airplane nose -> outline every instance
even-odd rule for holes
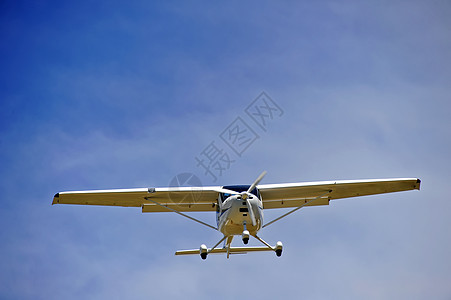
[[[236,199],[236,202],[242,204],[242,205],[246,205],[246,200],[245,200],[240,197]]]

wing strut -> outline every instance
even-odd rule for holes
[[[331,193],[332,191],[331,189],[323,194],[312,199],[300,206],[277,218],[273,220],[262,226],[262,228],[263,228],[270,225],[271,224],[281,219],[298,210],[310,203],[316,200],[321,198],[326,195]]]
[[[152,197],[144,197],[145,199],[154,203],[158,205],[176,213],[182,216],[199,223],[203,225],[218,231],[218,228],[217,228],[195,218],[180,212],[167,206],[155,201],[150,198]]]

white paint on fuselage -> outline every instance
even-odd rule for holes
[[[247,209],[246,200],[242,200],[241,195],[234,195],[227,198],[223,203],[219,203],[220,209],[218,216],[218,228],[225,236],[236,235],[241,235],[244,229],[244,221],[246,224],[246,228],[250,233],[251,235],[255,235],[262,225],[263,221],[262,201],[254,195],[250,194],[248,200],[255,217],[256,224],[252,226],[252,218],[250,213]]]

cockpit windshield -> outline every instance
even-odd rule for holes
[[[222,193],[223,201],[232,195],[233,194],[226,193]]]
[[[235,185],[231,186],[225,186],[222,188],[238,192],[239,193],[247,191],[249,189],[250,185]],[[221,193],[221,200],[224,201],[229,197],[233,195],[229,193]],[[259,192],[257,188],[254,188],[250,193],[260,198],[260,196]]]

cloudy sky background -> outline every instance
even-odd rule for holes
[[[449,195],[451,138],[451,4],[447,1],[322,1],[314,4],[309,1],[261,1],[220,3],[171,1],[162,3],[107,1],[67,3],[59,1],[42,1],[38,4],[21,1],[0,2],[0,132],[0,299],[135,299],[162,298],[233,299],[237,297],[331,299],[449,299],[451,295],[451,248]],[[226,257],[212,255],[204,262],[197,256],[176,258],[173,251],[215,244],[221,234],[172,213],[142,214],[139,208],[51,206],[52,197],[58,191],[71,190],[168,186],[172,177],[182,172],[194,172],[204,185],[249,184],[264,170],[269,171],[262,184],[319,180],[421,177],[423,190],[402,193],[336,201],[329,206],[305,209],[261,231],[260,236],[272,244],[281,239],[286,245],[281,259],[269,252]],[[284,110],[284,115],[271,121],[265,133],[247,118],[260,137],[216,182],[196,166],[195,158],[212,140],[225,149],[218,136],[237,116],[246,118],[245,109],[263,90]],[[204,220],[214,224],[214,214],[197,213]],[[279,211],[265,211],[267,220],[277,216]]]

